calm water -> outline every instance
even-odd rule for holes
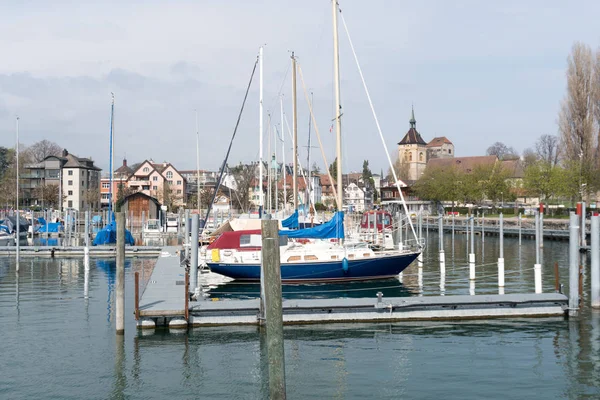
[[[181,334],[157,331],[152,334],[137,334],[133,319],[132,283],[133,271],[142,271],[146,278],[154,261],[150,259],[128,259],[127,270],[126,335],[121,339],[114,334],[113,307],[114,261],[91,259],[87,279],[82,259],[44,259],[23,261],[17,276],[13,259],[0,258],[0,317],[2,337],[0,343],[0,399],[35,398],[49,399],[164,398],[258,399],[267,397],[264,337],[256,327],[200,328]],[[585,309],[579,319],[538,319],[416,323],[348,324],[285,327],[286,372],[288,397],[294,399],[332,398],[337,399],[455,398],[460,399],[500,398],[507,399],[540,398],[600,398],[600,314],[589,311],[589,282],[585,279]],[[285,297],[330,297],[375,296],[376,291],[383,291],[385,296],[415,296],[469,294],[464,238],[456,235],[453,251],[450,234],[445,237],[447,269],[442,291],[437,259],[437,233],[431,231],[421,279],[415,265],[406,270],[402,283],[393,280],[376,283],[330,286],[284,287]],[[533,292],[534,242],[505,239],[506,293]],[[478,277],[475,294],[497,293],[494,261],[498,256],[498,239],[488,236],[483,246],[478,236],[477,247]],[[544,252],[544,291],[552,291],[554,284],[553,263],[560,262],[562,277],[567,278],[567,243],[546,241]],[[209,295],[218,298],[253,297],[256,286],[229,283],[211,288]]]

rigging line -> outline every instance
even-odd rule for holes
[[[385,142],[380,124],[376,114],[370,94],[355,50],[343,14],[340,9],[341,20],[348,38],[351,49],[358,69],[365,92],[379,133],[380,138],[386,154],[396,186],[399,192],[405,212],[408,216],[409,211],[403,196],[401,188],[398,182],[398,178],[391,159],[389,151]],[[416,240],[418,240],[417,235],[412,220],[409,219],[409,223],[412,232]]]
[[[273,109],[273,107],[275,103],[279,98],[282,94],[283,88],[287,79],[287,77],[291,68],[291,63],[287,62],[286,60],[286,64],[287,66],[285,72],[278,91],[276,95],[272,98],[269,109]]]
[[[309,110],[313,123],[314,130],[318,140],[322,156],[325,163],[325,167],[332,187],[337,206],[339,211],[342,211],[342,205],[338,204],[337,186],[333,184],[334,182],[328,167],[329,167],[322,143],[321,138],[316,120],[313,112],[312,105],[309,101],[308,95],[303,77],[302,69],[299,63],[297,63],[298,71],[302,85],[306,100],[309,106]],[[341,165],[337,167],[341,168]]]
[[[206,216],[205,221],[208,221],[210,214],[211,209],[214,202],[221,183],[222,178],[232,146],[235,137],[241,120],[241,118],[254,76],[259,61],[259,57],[257,56],[247,87],[245,94],[232,136],[231,140],[228,147],[225,158],[222,164],[218,180],[217,180],[211,202],[207,207],[207,212]]]
[[[300,171],[304,182],[305,184],[305,192],[307,187],[308,187],[306,178],[304,173],[304,169],[300,160],[299,154],[295,154],[296,159],[299,167],[300,167]],[[287,127],[289,138],[293,139],[290,127],[287,118],[287,117],[284,113],[284,120]],[[302,198],[298,195],[301,204],[304,205],[304,202]],[[293,178],[296,179],[296,177]],[[310,206],[310,201],[309,204]]]

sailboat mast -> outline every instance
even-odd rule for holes
[[[283,173],[283,208],[284,216],[287,209],[287,183],[286,179],[287,173],[287,168],[285,160],[285,143],[284,124],[283,101],[283,97],[280,97],[280,103],[281,125],[282,151]]]
[[[338,10],[338,5],[337,0],[332,0],[333,22],[334,56],[334,74],[335,96],[335,103],[336,139],[336,152],[337,160],[336,164],[337,168],[337,203],[340,211],[342,211],[343,198],[342,171],[342,161],[341,126],[341,119],[340,88],[339,65],[339,52],[338,29],[338,22],[337,18]]]
[[[259,50],[259,144],[260,142],[259,149],[259,216],[261,216],[264,207],[263,192],[263,47],[261,46]]]
[[[298,210],[298,193],[297,180],[298,166],[297,160],[298,156],[297,129],[297,107],[296,84],[296,61],[293,51],[291,56],[292,60],[292,86],[293,108],[293,200],[294,210]]]
[[[198,118],[198,114],[196,109],[195,111],[196,133],[196,151],[197,161],[196,159],[197,169],[196,171],[197,175],[197,207],[198,215],[200,215],[201,204],[200,199],[201,199],[200,182],[200,171],[199,164],[200,166],[199,159],[199,137]]]
[[[308,177],[307,198],[306,202],[309,206],[310,211],[310,204],[313,204],[312,197],[312,187],[313,187],[311,179],[311,166],[310,162],[311,142],[311,117],[309,113],[308,135],[307,158]],[[311,102],[310,106],[312,109],[313,98],[313,94],[311,91]]]
[[[111,110],[110,133],[110,152],[109,163],[110,177],[109,200],[109,214],[108,216],[109,222],[112,221],[112,215],[114,203],[113,202],[113,192],[114,172],[113,168],[114,148],[114,105],[115,101],[113,92],[111,92]]]

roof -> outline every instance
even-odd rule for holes
[[[508,172],[511,178],[524,178],[524,170],[523,163],[518,158],[513,160],[507,160],[501,161],[502,169]]]
[[[428,161],[427,167],[441,168],[442,169],[456,167],[461,169],[466,172],[470,172],[477,167],[483,166],[487,166],[495,164],[498,159],[496,156],[492,155],[493,156],[478,156],[466,157],[444,158],[433,158]]]
[[[427,147],[439,147],[443,145],[443,144],[447,144],[452,145],[453,143],[448,139],[444,136],[440,137],[436,137],[432,139],[428,144],[427,142]]]
[[[126,203],[130,199],[134,197],[139,196],[144,197],[152,201],[159,207],[161,206],[161,205],[157,199],[142,192],[135,192],[125,197],[124,197],[122,201],[124,203]]]
[[[418,144],[423,145],[427,145],[427,143],[423,140],[421,136],[416,129],[417,128],[411,127],[404,137],[398,144],[399,145]]]
[[[100,171],[101,169],[95,166],[92,160],[88,158],[80,158],[72,154],[68,154],[63,158],[67,160],[63,167],[64,168],[80,168]]]

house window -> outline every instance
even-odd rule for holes
[[[448,153],[451,154],[452,154],[452,149],[448,149]]]
[[[170,179],[168,182],[169,185],[172,185],[173,183],[172,179],[171,181]]]
[[[419,155],[419,161],[421,161],[422,163],[423,159],[423,154],[422,151]]]
[[[153,186],[153,190],[156,190],[154,191],[158,190],[157,186]]]
[[[69,196],[72,196],[73,195],[73,191],[71,190],[69,190],[68,193]]]
[[[102,183],[102,188],[105,189],[109,189],[110,187],[110,183]]]
[[[72,200],[69,200],[68,203],[68,207],[71,208],[73,207],[73,203]]]
[[[149,172],[149,168],[148,167],[144,167],[143,170],[144,174],[145,173]]]
[[[409,153],[409,161],[412,161],[413,160],[412,153]]]
[[[177,194],[181,194],[182,192],[181,188],[180,190],[179,188],[177,191]]]
[[[172,179],[173,177],[173,175],[172,171],[168,171],[166,174],[167,179]]]
[[[153,176],[153,181],[156,181],[154,182],[158,181],[158,177],[157,176]]]
[[[68,176],[72,176],[73,174],[73,170],[68,170]]]
[[[73,181],[72,180],[68,180],[68,186],[72,186],[73,185]]]
[[[178,180],[177,183],[177,185],[182,185],[182,181],[180,180]]]

